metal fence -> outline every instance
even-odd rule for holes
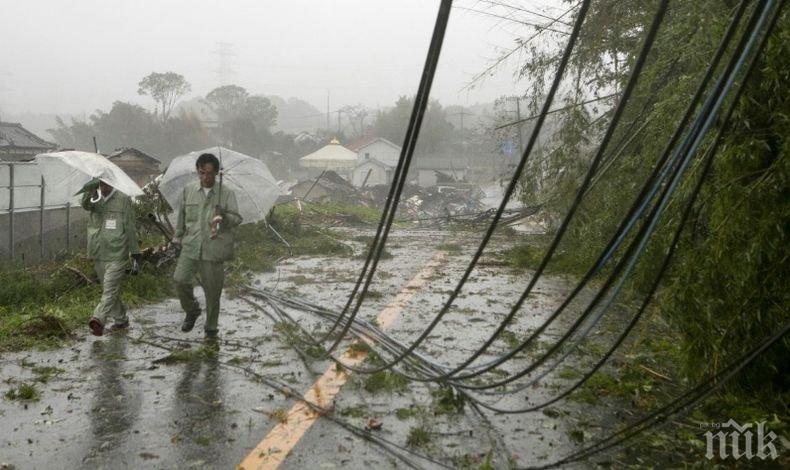
[[[25,264],[52,259],[61,253],[82,249],[85,243],[86,231],[86,215],[84,210],[76,204],[73,195],[61,193],[47,186],[35,162],[0,162],[0,258]]]

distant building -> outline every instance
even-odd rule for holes
[[[355,187],[368,186],[373,186],[392,183],[394,172],[401,153],[401,147],[381,137],[367,137],[349,143],[347,147],[357,153],[357,163],[351,174],[351,182]]]
[[[347,143],[346,147],[357,153],[359,163],[372,157],[386,164],[396,165],[401,152],[400,146],[382,137],[370,136],[366,136]]]
[[[119,167],[141,187],[152,181],[155,177],[161,173],[160,168],[160,161],[134,148],[119,149],[113,154],[106,157]]]
[[[421,155],[414,158],[412,167],[413,167],[412,173],[417,173],[416,183],[422,187],[427,187],[454,182],[461,182],[466,180],[469,173],[468,163],[460,158],[456,158],[450,155]]]
[[[58,148],[57,144],[46,141],[37,136],[23,127],[18,123],[14,123],[0,122],[0,161],[14,162],[17,161],[30,161],[34,159],[37,154],[54,151]]]
[[[356,187],[367,187],[381,185],[387,185],[392,183],[394,176],[395,166],[389,165],[374,158],[371,158],[358,164],[354,169],[351,176],[352,184]]]
[[[359,203],[359,196],[357,190],[343,178],[333,171],[329,170],[324,172],[321,177],[314,180],[307,180],[299,182],[290,188],[291,196],[297,198],[312,202],[329,201],[355,203]]]
[[[353,151],[340,144],[337,139],[332,139],[330,143],[316,151],[299,159],[300,166],[304,168],[310,168],[318,170],[329,170],[334,171],[344,178],[350,175],[357,162],[357,154]]]
[[[396,167],[403,148],[381,137],[364,137],[345,145],[351,150],[357,152],[357,163],[351,173],[350,182],[356,187],[367,187],[392,184]],[[468,178],[470,169],[467,159],[451,154],[414,154],[409,171],[409,181],[422,187],[430,187],[438,185],[459,183],[464,181]]]

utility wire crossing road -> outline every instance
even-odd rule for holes
[[[350,376],[344,369],[338,370],[333,363],[303,396],[303,400],[295,404],[287,413],[287,418],[273,428],[264,438],[245,458],[239,465],[239,469],[249,470],[256,469],[273,469],[278,467],[310,428],[320,415],[304,402],[308,402],[323,408],[328,408]],[[388,305],[378,315],[377,322],[382,329],[387,329],[399,318],[400,314],[415,294],[419,292],[438,267],[447,261],[447,252],[438,251],[431,260],[411,279]],[[341,357],[343,363],[355,366],[360,364],[366,357],[367,353],[353,350],[350,346]],[[365,340],[371,345],[373,341]]]

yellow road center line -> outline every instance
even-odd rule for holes
[[[288,412],[287,419],[276,425],[237,467],[237,470],[251,470],[274,469],[279,466],[320,415],[300,400]],[[409,281],[390,303],[380,313],[377,318],[380,329],[385,329],[393,324],[415,293],[419,291],[438,266],[446,260],[446,252],[439,251],[423,269]],[[344,370],[338,371],[333,363],[303,396],[303,400],[324,408],[331,404],[340,389],[348,381],[349,374]],[[367,356],[366,352],[353,351],[349,347],[340,358],[343,363],[353,366],[360,364]]]

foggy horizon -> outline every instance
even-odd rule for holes
[[[238,84],[254,94],[300,99],[323,111],[349,105],[377,108],[390,106],[402,95],[412,95],[416,92],[439,1],[371,2],[348,0],[341,2],[280,1],[264,3],[245,0],[228,3],[172,1],[164,5],[147,2],[133,5],[118,1],[101,2],[92,0],[73,5],[43,0],[7,5],[0,23],[0,36],[9,47],[0,72],[0,114],[37,114],[90,115],[98,109],[108,110],[114,101],[130,102],[152,110],[155,102],[137,93],[138,82],[149,73],[172,71],[182,75],[192,84],[192,91],[180,100],[185,101],[200,97],[223,84]],[[486,69],[497,55],[497,47],[511,47],[515,37],[501,20],[466,10],[473,2],[458,2],[452,13],[431,97],[446,105],[471,105],[490,102],[500,96],[514,94],[520,90],[513,76],[513,67],[503,67],[471,89],[464,89],[474,75]]]

